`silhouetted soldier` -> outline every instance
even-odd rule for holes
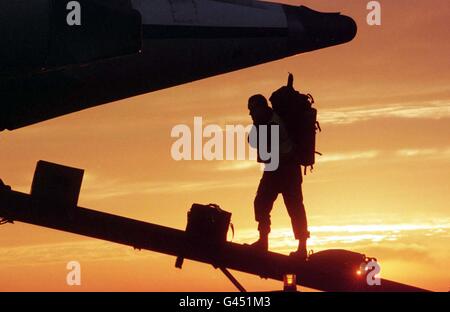
[[[264,171],[263,175],[261,179],[254,202],[254,206],[255,218],[258,223],[259,239],[252,246],[262,250],[268,250],[268,238],[271,228],[270,214],[274,203],[279,194],[281,193],[290,217],[295,237],[299,241],[298,250],[291,254],[303,258],[307,256],[306,242],[309,236],[301,186],[302,182],[302,176],[301,167],[295,159],[293,144],[280,117],[269,106],[265,97],[261,95],[255,95],[249,98],[248,106],[253,122],[257,129],[262,125],[268,126],[268,138],[270,138],[270,125],[279,125],[279,165],[277,169],[273,171]],[[263,162],[259,156],[258,151],[258,162]],[[265,142],[258,142],[258,148],[260,145]]]

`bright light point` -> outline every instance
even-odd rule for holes
[[[361,270],[357,270],[356,273],[357,275],[361,275],[361,273],[362,275]]]
[[[291,285],[295,284],[294,283],[295,275],[293,274],[286,274],[285,277],[285,284],[290,286]]]
[[[290,292],[294,292],[297,291],[297,287],[296,282],[297,282],[296,275],[294,274],[285,274],[283,279],[284,283],[284,291]]]

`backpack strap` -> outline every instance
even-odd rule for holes
[[[320,133],[322,130],[320,126],[320,125],[319,121],[316,121],[315,124],[316,130],[319,130]]]
[[[232,232],[232,236],[231,241],[233,241],[235,233],[235,231],[233,223],[230,222],[229,228],[230,227]]]
[[[303,172],[306,177],[307,173],[307,170],[309,167],[310,171],[311,174],[314,168],[314,165],[310,165],[308,166],[304,166],[304,170]],[[316,153],[318,153],[317,151]]]
[[[288,88],[294,89],[293,85],[294,81],[294,77],[292,73],[289,73],[287,85]]]

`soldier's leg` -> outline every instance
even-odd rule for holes
[[[307,219],[305,209],[303,202],[301,168],[297,167],[298,168],[293,168],[288,172],[285,173],[285,183],[283,183],[283,189],[282,193],[284,201],[290,217],[295,237],[299,242],[299,250],[306,252],[306,242],[309,237],[309,233],[307,223]]]
[[[258,230],[260,234],[260,241],[262,240],[263,249],[267,249],[268,239],[268,235],[270,232],[270,227],[271,223],[270,218],[270,214],[274,203],[278,195],[278,188],[276,184],[274,172],[264,172],[263,176],[260,181],[256,196],[254,200],[254,205],[255,219],[258,223]]]
[[[309,233],[307,228],[307,219],[305,209],[303,202],[303,198],[302,194],[301,185],[296,192],[291,192],[287,193],[283,191],[283,198],[289,214],[291,221],[294,233],[296,239],[300,239],[302,238],[309,237]]]

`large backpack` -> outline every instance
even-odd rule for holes
[[[289,73],[288,83],[273,93],[269,100],[271,101],[273,110],[281,117],[285,124],[289,135],[295,146],[294,150],[295,154],[295,158],[299,165],[304,166],[306,175],[306,168],[309,167],[312,169],[315,162],[315,154],[321,154],[315,151],[316,139],[316,134],[317,130],[322,131],[317,120],[317,110],[312,107],[314,100],[310,94],[303,94],[295,90],[293,86],[293,75]]]

